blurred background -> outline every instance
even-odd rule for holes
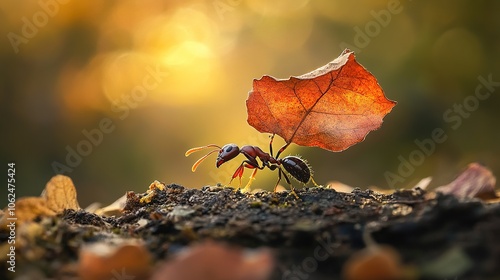
[[[64,1],[60,0],[10,1],[0,2],[0,73],[1,136],[0,157],[6,178],[7,162],[16,162],[16,196],[38,196],[49,179],[58,172],[70,176],[76,186],[81,207],[94,202],[110,203],[129,190],[142,192],[155,180],[196,188],[221,182],[227,184],[240,160],[235,160],[215,169],[215,154],[192,173],[191,165],[205,153],[199,152],[187,158],[183,154],[189,148],[213,143],[220,145],[228,143],[258,145],[267,151],[269,138],[247,125],[245,101],[254,79],[266,75],[282,78],[307,73],[335,59],[346,46],[354,50],[358,61],[377,77],[388,98],[399,102],[380,129],[369,134],[365,141],[340,153],[293,145],[284,154],[301,154],[313,167],[316,181],[321,185],[335,180],[354,187],[411,188],[423,177],[433,176],[433,186],[449,183],[469,162],[479,161],[500,175],[500,132],[496,123],[500,116],[500,88],[494,84],[480,89],[481,101],[475,94],[477,87],[486,81],[500,82],[500,1],[421,1],[371,0],[349,1],[313,0],[275,1],[252,0],[162,1]],[[422,159],[418,158],[416,140],[430,139],[435,128],[442,128],[448,138]],[[259,172],[253,188],[273,189],[277,174],[268,170]],[[405,173],[401,166],[405,160],[414,168]],[[251,173],[246,170],[243,185]],[[1,198],[8,192],[4,184]],[[284,143],[276,140],[275,149]]]

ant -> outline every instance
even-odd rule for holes
[[[247,158],[245,159],[235,171],[229,183],[238,176],[241,185],[242,176],[245,168],[254,169],[247,184],[243,191],[248,191],[252,182],[255,178],[258,169],[262,170],[266,167],[272,170],[278,169],[278,179],[274,188],[274,192],[283,176],[290,186],[292,194],[298,198],[295,192],[287,173],[301,183],[306,184],[311,181],[317,186],[311,175],[312,171],[306,161],[297,156],[289,156],[279,159],[279,155],[288,147],[290,143],[286,143],[278,152],[274,158],[273,153],[273,149],[272,145],[274,137],[273,133],[269,144],[270,154],[266,153],[256,146],[245,145],[240,148],[235,144],[227,144],[222,147],[214,144],[189,149],[185,154],[187,156],[194,152],[213,147],[217,149],[211,151],[195,162],[191,168],[194,173],[200,163],[213,153],[218,152],[218,156],[216,162],[217,169],[224,163],[231,160],[241,153]],[[262,162],[262,166],[259,165],[257,158]]]

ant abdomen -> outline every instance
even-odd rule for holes
[[[299,181],[305,184],[308,183],[311,177],[311,171],[309,165],[303,160],[299,157],[295,156],[288,156],[281,159],[280,160],[281,164],[287,172]]]

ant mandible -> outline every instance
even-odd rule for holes
[[[273,153],[273,149],[272,145],[274,137],[273,133],[269,144],[270,154],[266,153],[256,146],[245,145],[240,148],[235,144],[227,144],[222,147],[214,144],[189,149],[185,154],[187,156],[197,151],[208,148],[218,148],[209,152],[194,163],[192,167],[193,172],[196,170],[200,163],[213,153],[218,152],[218,156],[216,162],[217,169],[224,163],[233,159],[240,153],[244,155],[247,159],[243,161],[233,174],[229,183],[238,176],[241,185],[242,176],[245,168],[254,169],[247,184],[243,191],[248,191],[252,182],[255,178],[257,170],[261,170],[266,167],[272,170],[278,170],[278,179],[274,188],[275,191],[283,175],[290,187],[292,194],[297,197],[290,180],[282,167],[294,178],[300,182],[305,184],[311,181],[317,186],[311,175],[311,170],[307,162],[297,156],[289,156],[279,159],[279,155],[288,147],[290,143],[286,143],[278,152],[274,158]],[[259,165],[257,158],[262,162],[262,166]]]

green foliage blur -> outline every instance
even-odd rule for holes
[[[282,78],[306,73],[336,58],[346,46],[353,49],[359,62],[377,77],[388,98],[398,102],[380,129],[369,134],[365,141],[339,153],[292,145],[284,154],[300,154],[312,164],[316,182],[322,185],[335,180],[354,187],[410,188],[423,177],[433,176],[432,186],[446,184],[470,162],[477,161],[491,168],[494,174],[500,174],[500,132],[496,123],[500,116],[500,52],[500,1],[398,1],[394,0],[360,1],[305,0],[285,1],[244,0],[172,1],[83,1],[42,0],[38,1],[1,1],[0,6],[0,107],[1,144],[0,157],[6,175],[8,162],[16,162],[16,196],[38,196],[49,179],[56,173],[64,173],[72,178],[77,188],[80,204],[84,207],[95,201],[110,203],[129,190],[142,192],[155,180],[197,188],[218,183],[227,184],[241,157],[216,169],[213,155],[192,174],[191,165],[205,153],[199,152],[186,158],[183,153],[190,148],[210,144],[258,145],[267,151],[269,136],[260,134],[246,123],[245,101],[254,79],[266,75]],[[266,170],[258,172],[252,188],[273,189],[277,174]],[[444,131],[439,144],[432,139],[436,129]],[[243,186],[251,173],[247,169],[243,182]],[[276,140],[275,151],[284,143]]]

